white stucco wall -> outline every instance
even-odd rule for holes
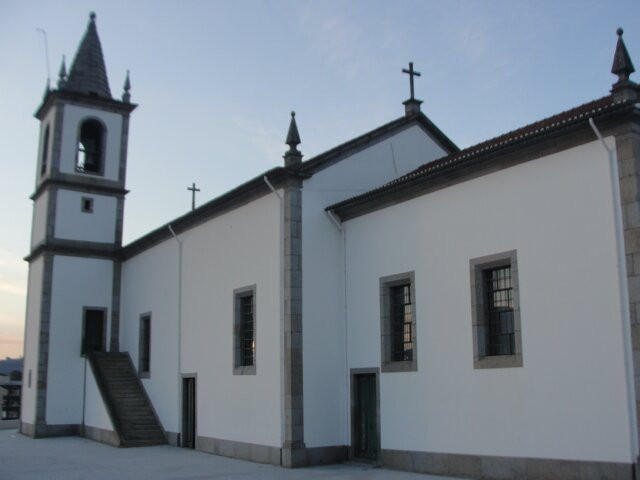
[[[281,257],[281,207],[277,196],[270,194],[233,210],[183,234],[183,292],[182,373],[197,373],[197,435],[281,447],[281,351],[281,292],[280,279]],[[255,313],[256,331],[256,375],[233,375],[233,355],[234,289],[256,285]]]
[[[66,190],[58,190],[57,195],[56,216],[54,234],[56,238],[111,243],[115,241],[115,232],[117,208],[117,201],[116,197]],[[82,212],[82,204],[83,198],[93,198],[93,213]]]
[[[29,264],[28,283],[25,322],[24,356],[21,407],[21,420],[32,425],[35,421],[36,395],[36,387],[38,379],[38,356],[40,328],[40,306],[42,294],[43,271],[44,263],[43,257],[40,257]],[[31,372],[31,382],[29,386],[29,372]]]
[[[85,425],[99,428],[111,431],[115,431],[102,397],[97,385],[93,372],[89,364],[87,362],[86,371],[86,379],[84,395],[85,399],[84,421]]]
[[[120,346],[122,351],[129,352],[135,367],[138,368],[139,352],[139,322],[141,313],[151,313],[151,322],[150,377],[141,380],[166,431],[180,433],[180,379],[178,367],[178,259],[179,253],[177,241],[171,239],[149,249],[123,263],[122,270],[120,326]]]
[[[139,315],[151,311],[151,376],[143,382],[166,430],[176,432],[181,431],[181,376],[195,374],[197,378],[196,434],[200,436],[281,447],[281,397],[282,377],[280,256],[281,207],[276,195],[270,194],[212,219],[179,235],[183,243],[182,276],[182,339],[181,368],[178,372],[178,243],[172,238],[126,261],[123,268],[121,327],[121,348],[131,353],[135,365],[138,360]],[[234,289],[256,284],[256,375],[233,375],[233,311]]]
[[[105,339],[107,349],[109,344],[113,262],[106,260],[55,255],[53,265],[53,270],[50,327],[50,345],[48,365],[46,418],[47,424],[80,424],[82,419],[83,397],[79,392],[83,392],[84,365],[85,359],[80,355],[83,323],[83,307],[106,308],[106,319],[107,325]]]
[[[303,330],[305,443],[307,447],[347,444],[348,379],[345,372],[343,254],[341,234],[323,210],[326,206],[378,186],[421,165],[444,155],[444,151],[418,126],[412,126],[319,172],[304,182],[302,206],[303,274]]]
[[[64,116],[61,149],[60,172],[75,174],[76,156],[80,125],[86,118],[96,118],[102,122],[106,129],[105,158],[104,173],[101,177],[105,179],[118,180],[120,153],[120,145],[122,129],[122,117],[118,114],[67,104],[64,108]]]
[[[379,277],[410,271],[415,271],[418,371],[411,373],[382,373],[380,379],[381,448],[437,452],[621,462],[632,462],[623,360],[623,336],[619,309],[612,207],[607,159],[597,141],[576,148],[471,180],[346,222],[348,281],[348,368],[380,367]],[[479,370],[473,369],[469,259],[517,248],[524,367]]]
[[[32,248],[44,241],[46,234],[47,208],[49,195],[49,191],[45,191],[34,201],[33,210],[31,240],[31,246]]]

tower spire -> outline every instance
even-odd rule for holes
[[[291,119],[289,128],[285,143],[289,146],[289,150],[284,154],[285,166],[286,167],[297,165],[302,162],[302,153],[296,148],[301,142],[295,118],[295,112],[291,111]]]
[[[125,82],[123,86],[122,102],[126,103],[130,103],[130,91],[131,87],[130,80],[129,70],[127,70]]]
[[[111,94],[108,82],[107,74],[100,41],[97,33],[95,12],[91,12],[89,22],[84,36],[80,43],[75,57],[69,72],[68,78],[66,83],[65,90],[88,95],[107,98],[111,98]]]
[[[630,80],[630,76],[635,70],[628,52],[622,37],[623,33],[623,29],[618,27],[617,32],[618,37],[611,72],[618,76],[618,81],[613,84],[611,92],[616,100],[636,100],[640,97],[640,93],[637,84]]]
[[[67,79],[65,56],[63,55],[61,64],[58,76],[58,80],[57,85],[59,89],[63,89],[65,87]]]

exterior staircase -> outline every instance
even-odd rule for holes
[[[128,447],[147,446],[163,444],[167,443],[165,433],[139,378],[128,353],[92,352],[88,356],[90,365],[114,427],[120,439],[120,447]]]

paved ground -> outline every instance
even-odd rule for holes
[[[70,480],[88,479],[95,480],[131,479],[142,480],[150,479],[155,480],[219,479],[230,480],[309,480],[313,479],[332,480],[336,479],[367,480],[446,480],[442,477],[392,471],[360,465],[344,464],[291,470],[269,465],[262,465],[169,446],[121,449],[112,447],[78,437],[33,440],[21,435],[14,430],[2,430],[0,434],[0,479],[23,480],[29,479]]]

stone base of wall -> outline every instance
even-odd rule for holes
[[[307,465],[311,466],[316,465],[331,464],[340,463],[349,460],[349,447],[345,446],[327,446],[323,447],[305,448],[307,459]]]
[[[298,457],[295,462],[285,463],[282,457],[285,453],[284,449],[270,446],[200,436],[196,437],[196,449],[207,453],[261,463],[277,465],[289,465],[297,467],[339,463],[349,459],[349,450],[347,446],[332,446],[296,449],[295,453]],[[177,433],[176,438],[177,445]]]
[[[280,465],[280,448],[270,446],[227,440],[201,436],[196,436],[196,449],[205,452],[217,455],[263,463],[276,465]]]
[[[35,437],[35,425],[21,421],[19,427],[19,432],[24,435],[33,438]]]
[[[381,453],[381,463],[384,467],[421,473],[486,479],[487,480],[598,480],[633,480],[634,470],[634,465],[625,463],[601,462],[531,458],[470,455],[393,450],[383,449]]]
[[[114,431],[103,429],[102,428],[85,425],[81,430],[84,437],[96,441],[113,446],[120,446],[121,443],[118,434]]]
[[[38,424],[35,425],[24,422],[20,422],[20,426],[19,429],[20,433],[33,438],[40,438],[60,436],[73,436],[79,434],[79,425],[75,424],[62,424],[58,425]]]
[[[179,447],[179,439],[180,438],[178,433],[166,431],[165,434],[166,434],[167,442],[170,445]]]
[[[0,430],[11,429],[18,429],[20,423],[19,419],[12,419],[10,420],[0,420]]]

